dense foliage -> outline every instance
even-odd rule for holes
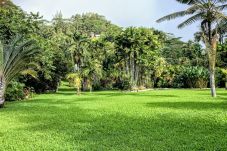
[[[33,72],[28,72],[20,75],[17,81],[23,83],[26,87],[34,89],[36,93],[42,93],[52,91],[56,92],[62,80],[70,79],[71,85],[84,91],[100,90],[107,89],[136,90],[150,88],[206,88],[208,85],[208,66],[207,53],[201,44],[195,40],[193,41],[184,42],[179,38],[174,37],[174,35],[165,33],[152,28],[136,27],[121,28],[107,20],[101,15],[90,13],[80,15],[76,14],[69,18],[64,18],[61,13],[57,13],[55,17],[50,21],[46,21],[42,19],[39,14],[27,13],[11,3],[0,7],[0,31],[1,35],[0,38],[4,45],[11,42],[13,38],[19,34],[23,35],[23,39],[29,40],[33,40],[41,51],[30,59],[30,63],[32,67],[27,67],[28,69],[32,68]],[[220,69],[220,78],[217,82],[218,86],[225,86],[225,77],[222,69],[226,68],[226,50],[225,34],[223,34],[218,50],[218,60],[217,64]],[[199,39],[197,34],[194,39]],[[10,101],[10,96],[6,98]]]
[[[5,99],[11,101],[15,101],[24,99],[26,97],[24,91],[24,89],[25,85],[21,83],[15,81],[11,81],[13,82],[10,82],[7,88],[5,96]]]

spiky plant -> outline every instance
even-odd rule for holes
[[[215,67],[216,61],[217,43],[219,39],[219,31],[218,29],[225,23],[227,18],[224,12],[225,9],[227,9],[227,0],[176,0],[179,2],[188,6],[189,7],[185,10],[173,13],[169,15],[163,17],[158,20],[157,21],[157,22],[161,22],[170,20],[182,17],[188,16],[189,18],[185,20],[185,21],[178,25],[178,28],[183,28],[196,22],[200,22],[201,26],[202,38],[205,43],[209,61],[210,81],[211,93],[212,97],[216,97],[215,82]]]
[[[5,45],[4,46],[1,42],[0,45],[0,107],[3,107],[5,101],[4,96],[6,88],[9,82],[12,80],[19,74],[23,71],[27,69],[27,66],[31,59],[31,57],[39,51],[38,47],[34,46],[35,42],[32,40],[23,40],[23,36],[18,36],[14,38],[13,37],[12,41]]]

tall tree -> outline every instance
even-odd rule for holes
[[[154,61],[157,59],[158,55],[158,50],[160,49],[161,45],[159,41],[158,40],[159,36],[155,34],[153,30],[145,28],[139,28],[129,27],[119,35],[116,39],[116,53],[117,61],[116,65],[118,66],[119,72],[128,76],[130,80],[130,84],[134,87],[141,86],[143,85],[141,81],[144,81],[144,77],[151,77],[151,69],[152,71]]]
[[[227,8],[227,1],[225,0],[176,0],[181,3],[188,5],[188,8],[185,10],[173,13],[169,15],[163,17],[158,20],[157,21],[157,22],[161,22],[171,20],[179,17],[190,16],[187,20],[178,25],[178,28],[184,28],[184,27],[192,24],[198,21],[201,23],[201,29],[203,36],[203,40],[205,43],[208,56],[209,64],[210,77],[210,81],[211,93],[212,97],[216,97],[215,80],[215,67],[216,61],[217,43],[219,39],[218,27],[219,28],[220,27],[220,23],[227,19],[223,11]]]

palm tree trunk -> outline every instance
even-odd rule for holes
[[[0,108],[3,108],[4,106],[5,101],[4,96],[5,89],[5,85],[2,75],[0,78]]]
[[[227,90],[227,76],[226,74],[225,81],[225,90]]]
[[[216,97],[215,79],[215,69],[216,61],[217,45],[218,36],[217,34],[212,37],[211,46],[209,53],[209,62],[210,78],[210,83],[211,93],[212,97]]]
[[[215,82],[215,71],[213,70],[211,71],[210,69],[210,81],[211,95],[212,97],[216,97],[216,93]]]

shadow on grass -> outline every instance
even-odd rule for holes
[[[96,96],[111,97],[120,97],[125,96],[142,97],[146,97],[155,98],[153,97],[158,98],[178,97],[180,96],[174,95],[159,95],[150,93],[138,92],[130,92],[114,91],[94,91],[90,92],[81,92],[81,95],[84,96],[88,96],[88,95],[92,96]],[[56,93],[50,93],[52,94],[66,96],[76,96],[80,97],[76,94],[76,90],[72,88],[62,88]]]
[[[159,95],[150,93],[148,94],[149,93],[140,92],[136,93],[138,92],[123,92],[117,91],[115,92],[104,92],[106,93],[98,92],[91,93],[89,94],[97,96],[112,97],[119,97],[126,96],[141,97],[146,97],[155,98],[153,97],[158,98],[162,98],[175,97],[179,97],[175,95]]]
[[[76,89],[74,88],[60,88],[57,93],[54,94],[58,95],[76,95]]]
[[[120,108],[118,112],[89,109],[83,109],[78,106],[73,104],[84,101],[85,106],[87,101],[98,101],[97,96],[106,97],[128,96],[137,97],[161,98],[178,97],[174,95],[159,95],[148,93],[99,92],[94,92],[88,97],[63,98],[64,96],[71,95],[75,95],[73,89],[66,88],[60,89],[58,94],[62,95],[63,99],[50,98],[48,99],[32,99],[31,101],[19,102],[1,111],[10,114],[17,114],[17,119],[21,125],[14,129],[13,135],[21,137],[17,142],[27,140],[31,141],[25,145],[32,150],[34,144],[38,139],[43,141],[36,144],[36,150],[49,150],[45,147],[47,143],[53,148],[61,150],[92,150],[227,150],[227,126],[226,122],[218,123],[215,116],[209,117],[199,115],[195,117],[188,117],[187,112],[176,114],[157,113],[147,109],[147,116],[138,116],[134,113],[129,116],[122,114]],[[146,110],[147,107],[154,108],[165,108],[189,110],[202,110],[204,111],[212,109],[227,109],[227,102],[155,102],[147,104],[141,111]],[[6,132],[1,132],[0,135],[4,138]],[[6,147],[9,144],[0,144]],[[133,109],[129,111],[134,112]],[[58,148],[60,143],[60,148]]]
[[[221,97],[226,97],[226,101],[227,99],[227,91],[225,92],[219,92],[217,95]]]
[[[96,101],[98,100],[94,97],[89,97],[91,98],[83,98],[67,99],[59,99],[53,100],[55,99],[51,100],[53,99],[32,99],[34,100],[24,102],[24,103],[29,104],[39,104],[54,105],[62,105],[60,104],[64,105],[77,104],[75,103],[82,102]]]
[[[169,108],[174,109],[197,110],[207,110],[214,109],[212,110],[221,109],[226,110],[227,108],[227,101],[225,102],[156,102],[148,103],[147,106],[149,107],[158,108],[156,107],[161,108]]]
[[[21,127],[17,129],[17,134],[25,131],[35,135],[36,133],[41,134],[47,135],[57,139],[51,141],[53,146],[63,141],[67,142],[71,150],[223,150],[227,149],[226,138],[226,125],[221,125],[209,119],[192,118],[190,119],[186,117],[183,118],[176,115],[174,116],[164,114],[162,115],[157,115],[149,118],[133,116],[127,116],[117,113],[112,113],[112,114],[100,111],[84,109],[77,107],[70,107],[66,109],[59,107],[54,107],[50,108],[48,107],[40,108],[35,107],[33,111],[30,113],[28,107],[20,108],[20,112],[24,114],[19,119],[21,123],[26,123],[28,126]],[[66,147],[63,143],[62,148]],[[76,146],[75,144],[80,144],[80,146]]]

